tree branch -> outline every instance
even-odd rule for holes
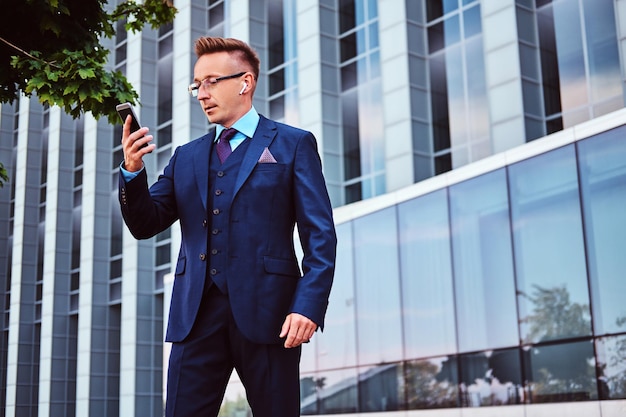
[[[60,69],[60,67],[56,65],[52,62],[49,62],[35,56],[20,48],[12,43],[1,37],[0,36],[0,41],[4,43],[10,47],[16,50],[22,54],[30,58],[49,65],[55,68]]]

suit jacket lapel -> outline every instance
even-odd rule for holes
[[[259,124],[249,145],[241,165],[237,179],[236,179],[233,197],[234,198],[255,167],[264,149],[270,145],[274,138],[277,132],[275,124],[267,118],[260,116]]]
[[[197,143],[193,158],[194,164],[193,168],[197,186],[205,211],[207,208],[207,204],[209,181],[209,163],[216,131],[211,132],[200,139]]]

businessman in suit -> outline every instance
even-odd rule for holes
[[[125,121],[122,138],[124,158],[121,168],[119,196],[123,217],[133,236],[139,239],[151,238],[179,220],[182,234],[181,248],[176,266],[166,339],[172,346],[169,364],[166,411],[168,417],[217,416],[232,369],[237,371],[245,388],[248,401],[255,417],[291,417],[300,415],[299,384],[299,365],[301,348],[323,325],[334,272],[336,241],[332,212],[314,136],[309,132],[270,120],[258,114],[252,104],[260,67],[258,55],[246,43],[230,38],[201,37],[194,43],[197,59],[194,69],[194,80],[189,89],[216,130],[177,148],[158,180],[149,188],[142,157],[156,148],[146,128],[130,134],[130,117]],[[302,271],[296,259],[293,234],[296,224],[303,254]]]

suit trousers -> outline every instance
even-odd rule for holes
[[[238,329],[234,321],[227,295],[221,293],[216,285],[211,285],[205,293],[196,320],[189,336],[182,342],[173,343],[170,355],[167,386],[166,417],[217,417],[232,370],[236,370],[246,391],[246,396],[254,417],[296,417],[300,415],[299,365],[302,347],[287,349],[281,344],[256,344],[245,338]]]

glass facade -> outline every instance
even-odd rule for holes
[[[338,224],[338,263],[326,326],[304,358],[302,380],[302,411],[305,415],[546,403],[626,398],[626,304],[620,301],[626,289],[623,277],[626,215],[626,127],[622,126],[508,165]]]
[[[538,41],[544,102],[546,133],[551,133],[623,107],[623,82],[621,78],[617,32],[613,0],[536,0],[536,14],[537,24],[530,26],[538,28]],[[520,7],[520,13],[524,13],[524,8]]]
[[[489,115],[487,97],[480,2],[464,0],[426,1],[426,12],[431,100],[434,167],[434,174],[439,174],[482,158],[491,153],[489,138]]]
[[[344,167],[343,173],[344,197],[345,204],[385,193],[384,146],[382,104],[379,98],[382,92],[380,65],[378,14],[378,2],[374,0],[338,0],[339,47],[339,61],[340,71],[343,159]]]

